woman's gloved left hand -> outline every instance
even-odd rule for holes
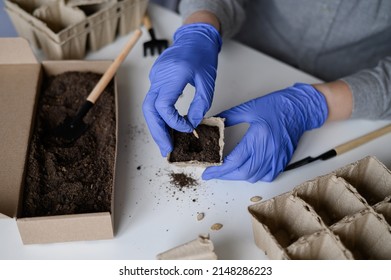
[[[291,159],[300,138],[304,132],[322,126],[328,117],[328,109],[325,96],[310,85],[297,83],[291,87],[257,98],[220,113],[219,117],[225,118],[225,126],[231,126],[245,122],[251,125],[241,141],[225,159],[222,165],[207,168],[202,175],[203,179],[245,180],[253,183],[260,180],[269,182],[275,179],[285,168]]]
[[[151,70],[149,75],[151,86],[143,102],[143,111],[145,119],[149,129],[163,156],[167,156],[173,149],[173,145],[169,127],[182,132],[192,132],[197,125],[201,122],[205,114],[209,109],[212,103],[217,72],[218,54],[221,48],[222,42],[221,37],[217,29],[212,25],[203,23],[185,24],[175,32],[173,45],[164,51],[155,62]],[[192,84],[195,88],[195,95],[189,107],[186,118],[180,115],[175,106],[177,101],[187,84]]]

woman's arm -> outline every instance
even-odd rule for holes
[[[353,100],[352,93],[349,87],[345,82],[341,80],[337,80],[337,81],[325,83],[313,84],[312,86],[314,87],[324,95],[326,99],[329,113],[328,116],[327,121],[331,121],[342,120],[350,118],[352,112],[353,104]]]
[[[213,25],[216,24],[214,18],[210,23],[211,17],[209,16],[216,17],[218,24],[218,29],[221,34],[227,38],[231,37],[239,31],[245,19],[245,9],[247,0],[181,0],[179,7],[179,11],[186,23],[198,22],[205,22]]]
[[[328,107],[329,112],[328,121],[331,121],[347,119],[351,116],[353,104],[352,98],[352,94],[349,87],[346,83],[341,80],[338,80],[333,82],[325,83],[314,84],[313,86],[322,93],[325,97],[327,101]],[[200,22],[206,23],[210,24],[220,31],[220,23],[216,15],[206,10],[202,10],[195,12],[185,19],[184,24],[188,24]]]
[[[369,69],[365,69],[356,73],[333,82],[316,84],[313,85],[316,89],[323,93],[327,101],[329,112],[328,120],[342,120],[350,118],[375,119],[391,119],[391,57],[386,57],[380,61],[376,67]]]
[[[206,10],[200,10],[202,11],[197,11],[190,15],[185,19],[184,24],[199,23],[199,22],[211,24],[213,26],[219,31],[220,31],[220,23],[216,15],[213,13]]]

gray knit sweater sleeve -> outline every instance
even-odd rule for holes
[[[260,5],[268,1],[261,2],[242,0],[182,0],[179,7],[180,12],[184,19],[194,12],[201,10],[207,10],[215,14],[220,20],[222,36],[231,37],[237,33],[242,26],[248,29],[245,12],[246,6],[252,6],[247,11],[253,12],[252,16],[256,15],[260,18],[254,22],[261,25],[260,19],[265,18],[265,14],[276,20],[273,24],[274,30],[267,26],[258,30],[262,36],[247,38],[245,33],[242,41],[261,51],[273,49],[277,49],[276,57],[281,57],[284,62],[301,63],[295,60],[297,52],[292,52],[291,49],[306,49],[301,47],[302,42],[291,40],[292,48],[285,48],[285,41],[278,41],[279,37],[274,36],[275,30],[279,30],[281,34],[286,28],[284,19],[288,22],[293,17],[282,17],[274,11]],[[342,78],[349,86],[353,94],[353,110],[351,118],[376,119],[391,119],[391,55],[383,52],[386,56],[374,67],[375,63],[368,61],[366,69]],[[356,24],[349,24],[354,27],[356,32],[342,32],[344,29],[332,29],[331,25],[342,19],[334,20],[327,17],[329,13],[325,14],[324,9],[316,9],[321,4],[312,0],[299,2],[313,9],[315,18],[319,17],[324,19],[322,29],[334,31],[333,36],[328,33],[324,33],[329,37],[330,50],[339,45],[341,39],[346,37],[348,42],[353,39],[347,35],[358,36],[363,24],[367,26],[382,26],[385,17],[381,15],[387,13],[389,5],[385,2],[385,11],[377,11],[377,5],[371,6],[369,2],[361,1],[362,5],[371,7],[375,15],[380,13],[378,17],[370,18],[370,23],[358,20]],[[337,61],[344,61],[355,54],[348,54],[342,50],[339,57],[337,52],[330,61],[323,61],[325,68],[311,69],[303,67],[298,67],[311,74],[315,72],[322,73],[326,76],[328,67]],[[338,4],[339,12],[345,23],[345,15],[352,11],[349,2],[345,1],[343,6]],[[372,36],[367,28],[367,37],[363,42],[373,47],[377,47],[377,41],[370,42],[367,38],[378,38]],[[311,65],[320,60],[319,56],[310,57],[307,56],[306,64]],[[294,5],[291,1],[274,1],[286,10],[287,4]],[[316,37],[307,36],[310,42],[317,42],[320,33],[316,33]],[[384,28],[374,29],[373,33],[382,32]],[[325,52],[321,49],[314,49],[320,54]],[[347,71],[353,73],[351,67],[346,67]],[[358,61],[357,65],[362,66],[362,61]],[[300,8],[296,16],[300,18]],[[258,14],[264,10],[263,16]],[[343,75],[329,79],[337,79]],[[351,52],[351,47],[346,49]],[[283,35],[288,38],[289,34]],[[384,41],[382,37],[380,44]],[[259,5],[260,9],[255,9]],[[306,30],[305,26],[301,29]]]
[[[245,12],[244,10],[247,0],[185,0],[181,0],[179,7],[179,11],[183,18],[185,19],[191,14],[196,11],[202,10],[206,10],[211,12],[215,14],[219,20],[221,25],[221,34],[225,37],[231,37],[237,32],[238,32],[245,18]]]
[[[376,67],[371,69],[366,69],[341,79],[348,84],[353,94],[353,107],[352,118],[375,119],[391,119],[391,56],[389,56],[380,61]]]

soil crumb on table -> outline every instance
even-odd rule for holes
[[[198,184],[197,180],[188,175],[184,173],[171,173],[169,174],[170,178],[170,183],[179,189],[179,191],[181,191],[185,188],[188,188],[193,187],[198,185]]]
[[[197,127],[196,130],[199,138],[195,137],[193,133],[185,133],[173,130],[173,139],[174,147],[171,153],[169,158],[170,162],[181,162],[194,161],[212,163],[218,163],[221,161],[219,140],[220,138],[219,128],[215,126],[211,126],[202,124]]]
[[[67,72],[59,75],[45,78],[38,104],[34,130],[27,159],[26,178],[24,188],[22,216],[26,217],[71,214],[102,212],[110,211],[111,205],[114,176],[116,137],[115,99],[113,82],[110,83],[84,119],[89,126],[87,130],[74,142],[65,144],[63,140],[51,134],[51,130],[61,124],[67,116],[74,117],[88,95],[99,80],[102,75],[89,72]]]

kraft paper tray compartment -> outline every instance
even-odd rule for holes
[[[46,32],[49,37],[56,42],[61,43],[71,35],[76,35],[75,31],[72,29],[74,24],[82,23],[86,18],[85,13],[76,7],[72,7],[66,6],[62,0],[5,0],[5,6],[8,13],[10,11],[16,14],[20,18],[15,18],[16,22],[13,20],[13,24],[17,25],[18,21],[22,20],[27,21],[26,24],[22,24],[23,30],[16,30],[23,34],[24,32],[32,29],[35,33],[37,28],[41,31]]]
[[[57,34],[66,29],[71,27],[75,24],[79,23],[86,19],[86,16],[84,12],[76,7],[67,7],[62,1],[57,1],[50,4],[40,6],[32,12],[33,16],[44,23],[53,33]]]
[[[82,2],[87,6],[67,6],[63,0],[5,0],[5,8],[11,19],[20,37],[28,39],[31,45],[38,49],[42,49],[47,59],[53,60],[72,59],[80,59],[84,58],[88,49],[94,51],[112,42],[116,36],[121,36],[125,35],[139,27],[148,4],[148,0],[114,0],[100,1],[98,5],[96,1],[90,1],[95,3],[95,9],[101,8],[101,11],[96,10],[97,16],[94,13],[87,15],[79,8],[83,7],[88,13],[87,0]],[[44,6],[56,5],[60,5],[63,12],[70,13],[74,12],[75,16],[75,23],[68,26],[57,33],[49,28],[46,23],[33,15],[34,10],[38,10]],[[80,20],[80,13],[84,13],[84,19]]]
[[[331,231],[338,235],[342,242],[353,254],[355,259],[391,259],[391,228],[382,215],[380,215],[370,208],[359,212],[353,215],[345,217],[344,219],[330,227]]]
[[[12,20],[19,35],[28,39],[33,46],[42,49],[48,59],[58,60],[72,58],[79,59],[84,57],[86,51],[87,33],[85,27],[85,15],[80,9],[65,6],[63,2],[58,0],[46,1],[43,0],[39,1],[36,0],[29,4],[29,0],[5,0],[6,9]],[[53,26],[56,30],[52,30]],[[37,16],[32,15],[35,13]],[[45,22],[49,22],[49,25]],[[57,30],[59,28],[62,30]]]
[[[88,35],[87,50],[95,51],[112,42],[115,40],[116,36],[118,21],[120,16],[114,4],[108,1],[108,3],[80,6],[79,8],[84,11],[87,16],[87,21],[86,25],[88,28]]]
[[[51,60],[77,59],[82,59],[85,57],[87,49],[87,37],[86,26],[84,22],[71,26],[73,27],[69,29],[65,29],[56,35],[54,41],[52,36],[48,36],[48,33],[38,28],[37,28],[35,33],[38,39],[40,45],[47,58]]]
[[[372,206],[381,201],[386,197],[391,196],[391,172],[379,160],[372,156],[368,156],[358,161],[341,168],[335,171],[335,175],[344,179],[357,189],[361,196],[365,198],[368,204]]]
[[[290,258],[296,260],[327,260],[331,259],[336,260],[350,260],[354,259],[352,254],[342,243],[338,237],[328,230],[323,230],[307,236],[301,237],[287,248],[287,252]]]
[[[332,225],[346,216],[356,213],[369,207],[365,200],[356,190],[356,189],[349,184],[343,179],[332,174],[330,175],[321,176],[301,184],[293,189],[293,195],[299,197],[308,203],[322,219],[324,223],[328,226]]]
[[[65,0],[67,5],[72,7],[79,6],[89,5],[102,4],[114,2],[117,2],[117,0]]]
[[[316,232],[327,229],[327,227],[310,205],[300,198],[294,196],[290,193],[286,193],[269,200],[249,206],[249,210],[252,216],[254,235],[255,241],[259,248],[265,251],[271,259],[289,258],[286,253],[285,249],[290,245],[303,236],[310,235]]]
[[[35,10],[41,7],[41,6],[50,5],[54,3],[57,3],[61,0],[6,0],[4,1],[7,8],[8,5],[12,6],[16,6],[20,8],[22,10],[31,15],[33,12]]]
[[[35,32],[42,49],[47,56],[52,59],[66,59],[71,57],[76,59],[80,59],[84,57],[86,53],[87,35],[86,16],[83,11],[82,11],[77,8],[68,7],[58,1],[59,16],[58,20],[56,14],[49,14],[44,18],[40,17],[41,22],[36,21],[35,27]],[[48,28],[44,25],[49,21],[56,22],[59,29],[57,30],[52,29],[52,25]]]
[[[373,206],[374,210],[378,213],[382,215],[388,223],[390,226],[391,224],[391,196],[389,197],[388,197],[382,201]]]
[[[20,37],[26,38],[34,48],[41,48],[36,37],[34,30],[31,25],[32,25],[32,12],[42,4],[35,0],[30,1],[26,0],[5,0],[4,2],[6,11],[10,17],[15,28]],[[51,0],[47,0],[48,3],[52,2]]]
[[[122,0],[117,0],[119,1],[115,6],[116,10],[120,15],[118,22],[118,36],[123,36],[127,34],[131,31],[139,27],[142,21],[142,18],[147,8],[148,4],[148,0],[136,0],[130,1]]]

